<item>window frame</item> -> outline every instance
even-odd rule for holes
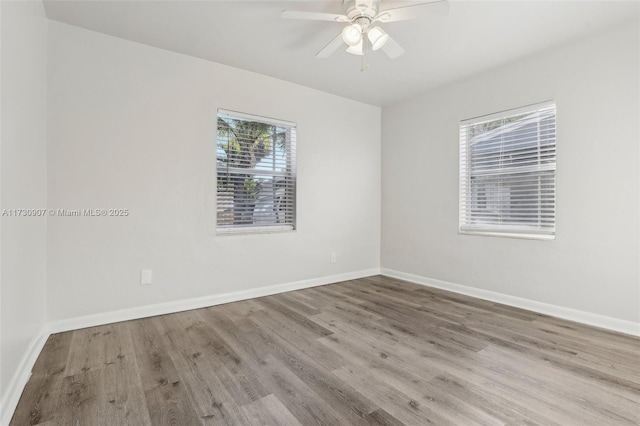
[[[459,216],[458,233],[462,235],[472,235],[502,237],[539,240],[552,240],[556,239],[557,171],[557,106],[555,100],[547,101],[507,110],[462,120],[459,124]],[[474,224],[469,223],[474,215],[470,212],[472,208],[472,187],[471,180],[474,176],[471,154],[471,139],[467,135],[467,131],[471,126],[499,120],[512,118],[520,115],[537,113],[548,109],[553,109],[553,161],[548,163],[542,163],[543,151],[538,145],[537,165],[527,164],[508,168],[506,173],[500,167],[495,171],[488,170],[482,173],[491,178],[503,175],[511,175],[531,173],[538,173],[539,178],[538,199],[538,209],[542,211],[542,181],[545,177],[544,172],[551,172],[553,185],[551,190],[547,189],[552,195],[553,222],[551,227],[542,227],[540,221],[537,227],[533,226],[513,223],[498,224],[494,223]],[[505,206],[501,204],[500,215],[503,211]],[[540,133],[538,128],[538,139]],[[475,176],[478,176],[477,170]]]
[[[297,124],[294,122],[241,112],[219,108],[216,114],[216,152],[218,148],[218,119],[222,117],[253,122],[257,122],[271,126],[285,128],[292,133],[287,140],[286,159],[285,161],[289,170],[284,172],[273,170],[267,170],[252,168],[227,167],[228,174],[241,174],[267,176],[280,176],[292,180],[287,185],[286,189],[290,191],[291,201],[291,224],[264,224],[242,225],[226,225],[220,226],[218,222],[219,206],[218,180],[220,175],[220,163],[216,154],[216,205],[215,232],[217,236],[254,234],[265,234],[295,232],[297,228],[297,163],[296,154]]]

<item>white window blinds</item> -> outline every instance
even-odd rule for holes
[[[295,159],[296,125],[293,123],[234,112],[219,110],[217,118],[217,232],[248,232],[290,230],[295,229],[296,213],[296,168]]]
[[[547,102],[510,111],[462,121],[460,125],[460,179],[459,220],[461,233],[488,234],[548,239],[555,237],[556,129],[556,112],[555,103]]]

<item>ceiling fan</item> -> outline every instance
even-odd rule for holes
[[[339,34],[321,50],[315,56],[319,58],[327,58],[345,44],[348,46],[346,52],[356,55],[364,55],[369,47],[374,51],[381,49],[391,58],[396,58],[404,53],[404,49],[383,30],[377,23],[386,23],[420,18],[432,15],[447,15],[449,8],[448,2],[444,0],[438,0],[380,11],[380,0],[343,0],[344,14],[336,14],[301,11],[282,11],[281,18],[292,19],[327,21],[347,24]]]

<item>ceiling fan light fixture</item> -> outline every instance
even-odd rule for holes
[[[360,56],[364,55],[363,48],[363,46],[362,39],[360,43],[353,46],[351,46],[346,50],[348,53]]]
[[[362,29],[360,25],[356,24],[352,24],[344,28],[342,32],[342,38],[345,43],[351,47],[356,46],[362,42]]]
[[[389,39],[389,35],[383,30],[378,26],[371,28],[368,32],[368,37],[372,45],[372,50],[376,51],[382,47]]]

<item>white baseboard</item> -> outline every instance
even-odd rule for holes
[[[435,279],[385,268],[381,268],[381,274],[387,276],[430,287],[437,288],[490,301],[524,309],[573,321],[610,330],[640,337],[640,323],[569,308],[545,303],[505,294]]]
[[[126,309],[49,322],[48,326],[51,333],[56,333],[135,319],[184,311],[260,297],[318,286],[380,274],[379,267],[367,270],[363,270],[287,283],[234,292],[224,294],[212,295]]]
[[[0,425],[5,426],[9,424],[25,386],[30,378],[33,367],[50,334],[46,324],[39,333],[31,341],[21,361],[13,375],[4,393],[4,397],[0,403]]]

